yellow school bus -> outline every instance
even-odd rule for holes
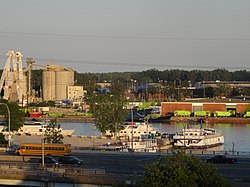
[[[71,152],[71,145],[69,144],[44,144],[44,145],[40,143],[23,143],[20,148],[17,149],[16,152],[17,155],[28,155],[35,156],[39,155],[39,156],[43,154],[43,149],[44,151],[44,155],[47,156],[60,156],[69,155]]]

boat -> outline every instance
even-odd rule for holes
[[[43,132],[45,132],[46,128],[49,123],[50,122],[44,121],[44,122],[36,120],[29,120],[24,122],[22,127],[17,131],[17,134],[22,135],[20,134],[33,135],[31,134],[38,135],[42,135]],[[74,130],[62,129],[61,126],[59,130],[61,130],[63,136],[69,136],[73,134],[74,132]]]
[[[138,140],[132,141],[128,141],[127,144],[129,153],[130,152],[157,152],[159,151],[158,142],[157,144],[157,139],[153,138],[143,138]]]
[[[149,123],[169,123],[171,118],[171,115],[167,115],[163,116],[155,117],[150,117],[148,120]]]
[[[178,148],[191,148],[189,149],[198,148],[204,148],[215,147],[224,144],[224,136],[220,132],[215,129],[211,128],[188,128],[186,129],[184,128],[181,133],[176,133],[173,137],[174,146]]]
[[[128,112],[128,115],[126,121],[127,122],[133,121],[134,122],[144,122],[146,121],[150,123],[169,123],[171,118],[171,116],[170,114],[166,115],[161,115],[158,113],[156,113],[152,110],[154,109],[149,109],[145,110],[133,110],[133,112]],[[131,115],[132,114],[134,115]]]
[[[146,136],[145,135],[152,137],[156,136],[159,134],[158,129],[154,128],[151,124],[145,123],[132,122],[124,126],[124,129],[118,132],[117,135],[117,136],[121,138],[121,137],[126,139],[130,139],[135,138],[133,139],[138,139],[142,136]],[[109,130],[107,132],[106,130],[105,136],[110,137],[114,137],[115,135],[115,133]]]

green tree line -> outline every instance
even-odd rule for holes
[[[223,81],[250,81],[250,72],[245,70],[229,71],[225,69],[205,70],[189,70],[191,71],[175,69],[171,70],[167,70],[149,69],[149,70],[138,72],[120,72],[98,73],[83,73],[75,72],[75,77],[76,85],[86,86],[93,82],[115,82],[119,81],[121,83],[125,84],[129,84],[132,80],[136,80],[138,83],[157,82],[162,81],[169,82],[173,82],[177,80],[184,81],[190,81],[193,83],[201,81],[214,81],[218,80]],[[33,86],[36,90],[41,87],[42,70],[32,70],[33,75],[32,80]]]

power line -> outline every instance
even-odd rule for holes
[[[143,67],[162,68],[171,69],[175,68],[190,69],[218,69],[241,70],[243,69],[246,70],[250,69],[249,67],[235,66],[234,67],[228,66],[222,66],[224,67],[207,65],[206,66],[188,65],[181,65],[161,64],[149,63],[123,62],[115,62],[101,61],[81,60],[61,59],[53,59],[45,58],[33,57],[33,61],[34,60],[38,62],[44,62],[48,63],[48,64],[52,62],[54,63],[65,64],[69,65],[69,63],[83,65],[98,65],[117,66],[122,66],[139,67]],[[4,57],[4,55],[0,55],[0,58]],[[25,57],[23,58],[27,58],[29,57]]]
[[[151,64],[143,63],[138,63],[132,62],[134,63],[124,62],[116,62],[98,61],[88,61],[80,60],[82,61],[77,60],[73,60],[57,59],[52,59],[36,58],[32,58],[38,61],[55,62],[66,64],[67,64],[70,62],[76,64],[80,64],[99,65],[103,65],[122,66],[131,66],[136,67],[141,66],[146,67],[150,67],[169,68],[182,68],[189,69],[193,68],[206,69],[216,69],[220,68],[227,69],[249,69],[249,67],[231,67],[207,66],[199,66],[181,65],[173,65],[167,64],[169,65],[163,64],[159,64],[149,63]]]
[[[250,41],[250,38],[206,38],[202,37],[198,38],[192,37],[159,37],[145,36],[147,37],[141,36],[124,36],[106,35],[85,35],[67,34],[62,34],[44,33],[25,32],[14,32],[4,31],[0,31],[0,34],[20,35],[25,35],[44,36],[48,36],[65,37],[84,38],[100,38],[123,39],[134,39],[153,40],[170,40],[197,41]]]

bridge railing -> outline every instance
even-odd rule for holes
[[[202,149],[173,149],[175,150],[170,149],[168,150],[162,150],[155,152],[151,152],[149,153],[151,154],[171,154],[175,153],[179,151],[183,151],[188,154],[192,154],[207,155],[214,155],[218,154],[225,155],[245,156],[249,156],[250,158],[250,151],[217,151]],[[124,151],[101,151],[93,149],[93,147],[81,147],[73,146],[72,148],[72,152],[80,152],[84,151],[107,152],[112,153],[110,152],[117,153],[127,153]],[[133,152],[134,154],[138,153],[139,154],[148,153],[150,152],[146,152]]]

